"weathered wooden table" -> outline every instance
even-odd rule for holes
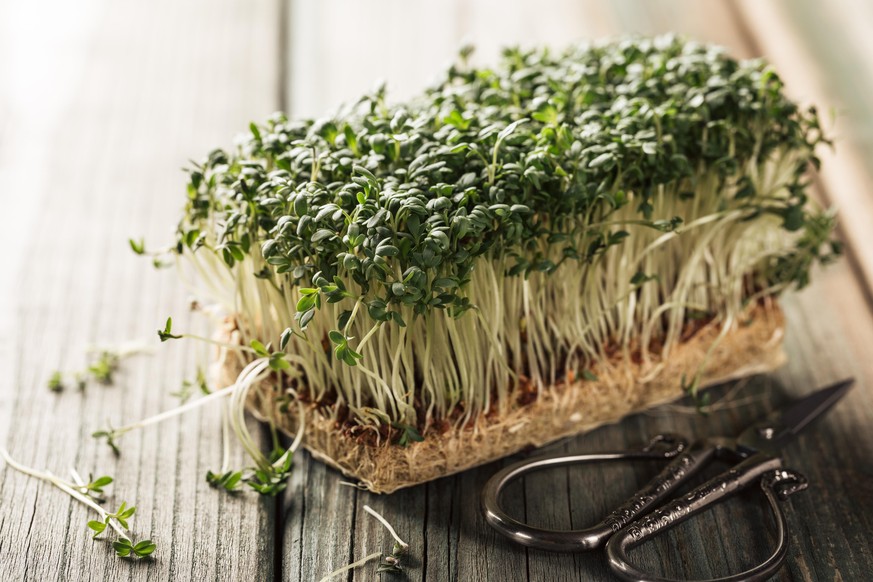
[[[760,413],[826,382],[853,375],[859,381],[847,400],[785,451],[786,463],[808,475],[811,489],[789,501],[790,556],[778,580],[865,580],[873,573],[873,229],[873,197],[869,170],[872,116],[862,96],[873,80],[863,18],[869,26],[871,9],[859,0],[821,6],[812,1],[790,2],[574,1],[318,2],[269,0],[89,1],[0,3],[0,250],[6,265],[0,275],[0,439],[17,459],[62,474],[70,468],[114,475],[113,502],[136,502],[135,529],[159,543],[154,561],[135,563],[117,560],[103,543],[89,540],[88,510],[57,490],[0,466],[0,580],[310,580],[390,544],[384,529],[361,510],[368,503],[388,518],[412,547],[409,580],[607,580],[603,556],[544,553],[512,546],[488,530],[478,511],[478,492],[498,463],[382,498],[341,485],[342,476],[301,454],[286,496],[278,499],[223,495],[209,488],[202,476],[220,463],[219,410],[213,407],[125,437],[120,459],[88,435],[107,421],[125,423],[168,408],[176,401],[170,396],[204,356],[195,346],[171,345],[126,363],[115,386],[50,393],[45,384],[53,370],[82,367],[86,345],[153,337],[154,329],[171,313],[182,328],[203,330],[203,321],[186,313],[186,294],[170,271],[153,271],[127,249],[127,237],[168,241],[185,193],[179,167],[276,109],[315,115],[367,88],[378,75],[394,79],[401,97],[421,86],[465,39],[477,43],[486,61],[507,41],[563,43],[623,31],[650,33],[673,30],[729,45],[737,55],[769,54],[801,100],[849,105],[846,137],[818,180],[821,196],[841,206],[848,257],[799,295],[786,295],[789,365],[777,373],[717,389],[729,405],[705,418],[679,405],[636,416],[556,447],[565,450],[606,450],[636,445],[660,430],[699,436],[730,433]],[[675,576],[707,577],[740,569],[763,557],[770,541],[762,499],[750,492],[639,550],[638,562]],[[655,473],[658,467],[643,463],[632,466],[558,470],[528,478],[509,493],[514,512],[546,526],[578,527],[590,522]],[[372,563],[346,579],[377,579]]]

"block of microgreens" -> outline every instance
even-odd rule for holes
[[[839,255],[832,213],[808,197],[809,172],[820,164],[815,149],[826,143],[815,109],[803,109],[786,97],[779,76],[763,61],[736,61],[720,49],[669,36],[652,39],[623,39],[560,51],[510,49],[495,69],[471,67],[466,50],[436,85],[408,103],[391,104],[381,88],[327,119],[293,121],[280,114],[251,128],[230,150],[216,150],[190,169],[185,209],[174,246],[156,253],[131,240],[133,251],[153,256],[157,267],[175,261],[181,278],[219,318],[213,338],[174,331],[171,317],[158,332],[161,341],[187,339],[216,345],[212,389],[202,373],[178,392],[180,407],[129,425],[94,432],[118,452],[122,435],[218,400],[224,402],[224,461],[206,481],[232,493],[246,486],[268,496],[283,491],[295,451],[301,444],[372,491],[386,492],[471,467],[533,445],[540,445],[688,393],[706,410],[704,384],[771,369],[782,362],[783,319],[776,299],[783,291],[807,285],[812,268]],[[245,426],[247,409],[270,423],[274,449],[264,453]],[[110,381],[119,358],[107,352],[79,378]],[[230,436],[234,434],[252,460],[249,469],[229,467]],[[88,485],[30,471],[86,502]],[[91,505],[107,527],[122,524],[117,515]],[[281,446],[278,430],[295,435],[290,447]],[[65,378],[58,372],[48,384],[61,391]],[[190,402],[196,384],[204,395]]]
[[[257,472],[251,486],[274,492],[290,470],[290,449],[262,454],[243,424],[246,407],[370,489],[387,493],[622,418],[626,414],[690,393],[705,408],[702,385],[779,366],[784,322],[776,300],[783,291],[807,285],[814,264],[830,262],[841,250],[832,236],[835,216],[807,196],[810,171],[819,165],[816,148],[827,143],[814,108],[803,109],[785,96],[780,78],[764,61],[736,61],[720,49],[670,36],[605,42],[558,51],[509,49],[495,69],[470,66],[467,52],[427,91],[407,103],[391,103],[381,88],[329,118],[293,121],[280,114],[250,128],[231,149],[214,151],[190,169],[186,203],[175,245],[156,259],[176,262],[179,274],[203,303],[217,306],[222,316],[213,338],[198,338],[218,345],[215,379],[227,387],[182,408],[227,396],[229,425],[251,456]],[[218,484],[240,484],[239,476],[225,467],[212,478]],[[182,338],[169,321],[159,333],[162,340]],[[135,252],[150,254],[142,243],[131,242]],[[126,430],[106,431],[110,441]]]

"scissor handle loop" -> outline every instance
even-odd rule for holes
[[[603,546],[613,533],[662,500],[712,455],[714,448],[708,444],[706,454],[701,457],[698,450],[689,450],[687,440],[680,436],[672,434],[662,434],[653,438],[647,446],[637,450],[577,455],[547,456],[524,460],[508,466],[491,477],[483,489],[481,496],[481,504],[486,521],[499,532],[516,542],[531,547],[554,551],[575,551],[590,550]],[[642,490],[599,523],[589,528],[580,530],[551,530],[532,526],[512,518],[500,507],[500,492],[512,481],[530,472],[573,464],[621,460],[627,459],[673,459],[671,463]]]
[[[606,545],[609,566],[617,577],[627,582],[677,582],[676,580],[662,577],[641,571],[630,563],[627,553],[631,549],[735,494],[755,481],[759,482],[774,516],[776,525],[776,547],[770,556],[758,565],[741,573],[713,579],[705,582],[763,582],[773,576],[781,566],[787,554],[787,524],[779,502],[794,493],[806,489],[806,479],[799,473],[781,468],[780,459],[762,454],[756,454],[728,471],[712,479],[688,494],[636,521],[615,534]]]

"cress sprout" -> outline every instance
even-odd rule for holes
[[[72,481],[65,480],[48,471],[42,471],[26,466],[12,458],[5,448],[0,447],[0,455],[10,467],[23,474],[47,482],[66,493],[98,514],[99,519],[87,521],[87,526],[92,532],[92,538],[96,539],[109,529],[114,531],[118,538],[111,544],[119,558],[143,559],[151,556],[157,547],[149,538],[135,543],[129,534],[129,520],[136,511],[136,507],[128,506],[126,502],[122,502],[119,508],[113,512],[106,509],[100,504],[105,501],[102,497],[106,486],[112,483],[113,479],[108,476],[94,477],[89,475],[89,481],[85,482],[76,470],[71,470]]]
[[[247,360],[274,356],[252,346],[278,341],[282,370],[295,395],[341,423],[381,425],[402,445],[418,439],[439,421],[460,425],[487,412],[505,413],[523,394],[575,379],[592,380],[616,350],[636,353],[646,365],[658,368],[696,317],[732,329],[750,304],[808,282],[811,266],[832,260],[841,250],[832,237],[835,217],[807,198],[807,168],[818,165],[815,147],[826,142],[815,109],[801,109],[784,95],[782,80],[763,60],[737,61],[716,48],[669,36],[596,43],[559,52],[507,49],[497,69],[472,68],[463,57],[432,89],[406,104],[389,104],[383,87],[331,119],[293,121],[278,114],[251,129],[231,150],[216,150],[190,169],[186,208],[173,253],[183,276],[231,315],[242,342],[233,348]],[[161,336],[173,337],[169,324]]]

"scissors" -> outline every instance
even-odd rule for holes
[[[629,550],[754,484],[760,484],[775,518],[777,543],[773,553],[757,566],[738,574],[718,578],[717,582],[759,582],[768,579],[780,568],[787,554],[786,521],[778,502],[807,487],[807,479],[798,472],[784,468],[778,450],[812,421],[826,412],[847,393],[855,379],[848,379],[818,390],[759,420],[735,438],[706,438],[689,445],[687,440],[675,434],[658,434],[648,445],[638,450],[576,455],[545,456],[524,460],[508,466],[491,477],[481,494],[481,504],[487,523],[514,542],[539,549],[557,551],[584,551],[605,547],[610,569],[619,579],[632,582],[674,582],[669,579],[641,571],[629,562]],[[552,530],[534,527],[510,517],[500,506],[500,494],[507,484],[529,472],[574,464],[621,460],[628,459],[670,459],[669,464],[645,486],[599,523],[586,529],[570,531]],[[689,493],[663,505],[679,487],[715,459],[732,463],[731,468],[706,482]]]

